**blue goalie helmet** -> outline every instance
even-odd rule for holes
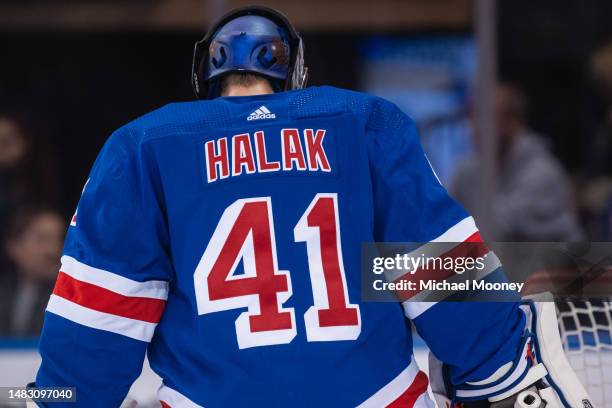
[[[307,78],[307,69],[304,65],[302,39],[286,17],[274,9],[258,6],[252,6],[234,10],[219,19],[211,28],[202,40],[195,45],[192,73],[192,83],[196,96],[201,99],[212,99],[220,95],[220,80],[225,74],[241,72],[258,74],[269,79],[275,91],[279,91],[304,88]]]

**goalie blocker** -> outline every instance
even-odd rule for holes
[[[566,358],[561,343],[554,302],[542,302],[524,301],[521,307],[526,317],[526,326],[521,349],[516,360],[509,362],[498,369],[493,375],[482,381],[457,385],[449,384],[448,367],[444,365],[430,353],[429,362],[431,386],[434,396],[439,407],[479,408],[483,407],[500,408],[593,408],[590,398]]]

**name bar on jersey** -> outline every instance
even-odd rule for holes
[[[248,133],[242,133],[229,137],[223,137],[205,142],[204,147],[206,166],[207,182],[211,183],[216,181],[246,174],[288,171],[331,172],[332,168],[326,152],[324,142],[326,134],[326,129],[305,129],[301,132],[294,128],[286,128],[280,130],[280,158],[278,153],[274,155],[273,150],[266,146],[266,136],[263,130],[255,131],[252,135]]]

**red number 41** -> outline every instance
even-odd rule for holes
[[[237,340],[240,349],[259,346],[290,343],[296,335],[295,312],[293,308],[286,308],[282,305],[293,295],[289,271],[279,271],[270,197],[237,200],[226,208],[196,269],[194,279],[198,313],[205,314],[241,308],[247,308],[235,321]],[[304,315],[307,341],[325,341],[354,340],[360,335],[361,325],[359,305],[349,303],[347,287],[342,257],[337,200],[337,194],[317,194],[294,228],[295,242],[305,242],[308,256],[308,264],[314,303]],[[245,273],[236,275],[236,269],[241,260]]]

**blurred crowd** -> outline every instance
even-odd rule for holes
[[[500,82],[495,90],[497,135],[484,135],[472,132],[474,152],[461,163],[452,182],[447,186],[452,195],[470,211],[478,222],[483,210],[489,211],[492,225],[480,227],[491,232],[486,239],[499,241],[612,241],[612,46],[612,42],[592,55],[591,75],[607,105],[606,114],[594,135],[580,135],[589,149],[585,167],[570,174],[553,152],[554,135],[542,135],[530,128],[527,118],[529,110],[528,90],[510,82]],[[44,138],[20,115],[0,112],[0,301],[0,337],[15,336],[37,336],[41,328],[45,307],[59,269],[62,245],[67,226],[67,215],[58,211],[59,200],[60,182],[57,176],[57,162]],[[496,181],[494,187],[483,185],[483,166],[478,157],[485,137],[496,137]],[[487,197],[487,204],[482,206],[482,197]]]
[[[59,268],[59,259],[66,227],[65,217],[56,210],[59,186],[54,158],[45,141],[28,128],[27,122],[18,115],[0,113],[0,241],[2,245],[0,253],[0,336],[37,336],[40,330],[46,304]]]
[[[579,190],[579,204],[591,235],[597,239],[604,241],[612,241],[612,40],[595,53],[591,62],[592,75],[597,88],[606,104],[604,117],[596,132],[592,137],[588,154],[588,163],[581,177],[582,184]]]
[[[554,154],[555,135],[542,135],[530,128],[527,120],[529,109],[528,90],[512,82],[500,82],[495,90],[496,138],[496,174],[494,187],[485,186],[481,174],[483,167],[479,160],[483,137],[492,137],[472,132],[474,149],[473,154],[461,163],[453,180],[448,187],[451,194],[471,212],[477,221],[487,211],[490,224],[480,228],[489,232],[487,239],[505,242],[538,241],[543,242],[612,241],[612,40],[594,52],[590,64],[590,77],[605,106],[603,118],[596,126],[598,130],[593,134],[577,135],[586,147],[587,153],[581,168],[569,175],[564,165]],[[479,202],[484,196],[487,201],[485,205]]]

